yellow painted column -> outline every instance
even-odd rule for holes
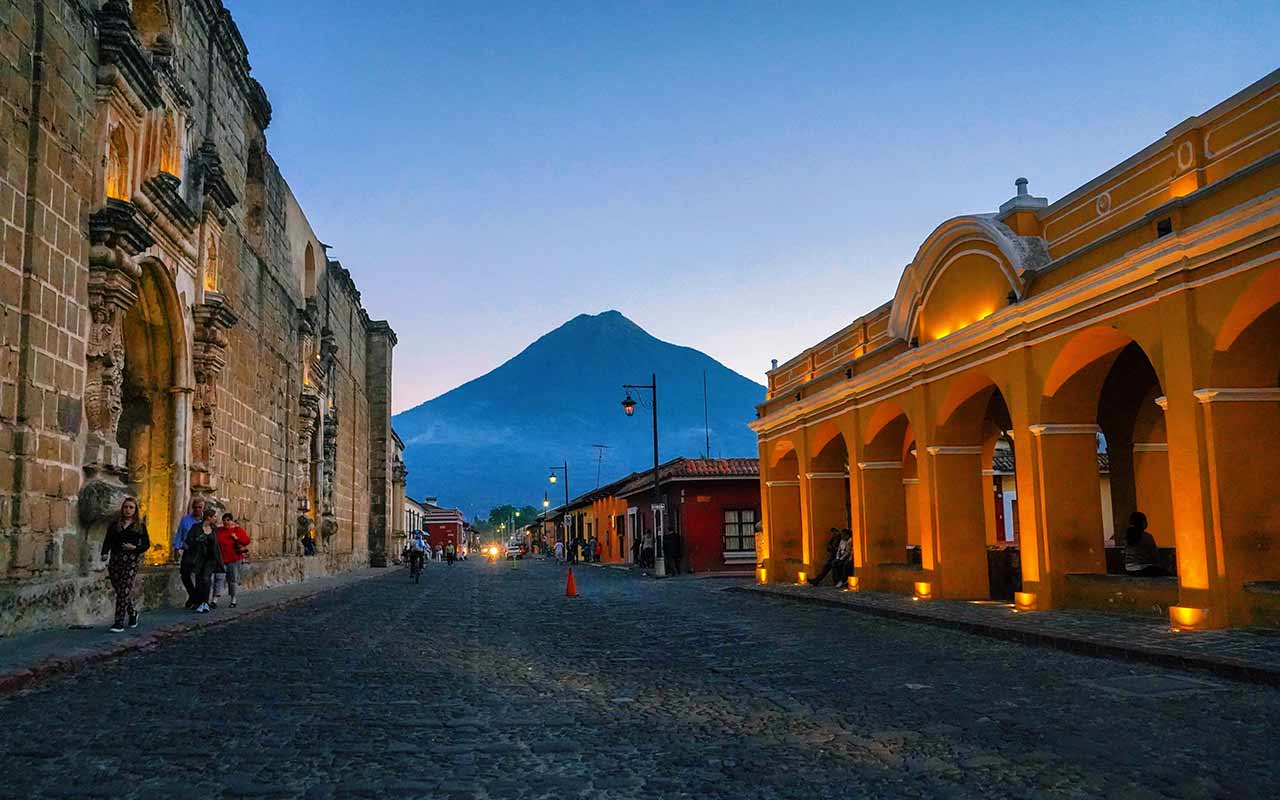
[[[954,599],[988,598],[989,590],[987,559],[982,502],[986,495],[982,485],[981,446],[928,446],[930,469],[929,491],[934,525],[934,568],[937,574],[933,595]]]
[[[1199,329],[1193,312],[1191,291],[1179,291],[1165,297],[1158,303],[1165,365],[1162,387],[1166,394],[1158,403],[1165,412],[1174,533],[1179,577],[1179,607],[1170,610],[1173,617],[1181,616],[1183,627],[1220,627],[1227,624],[1228,588],[1225,583],[1220,552],[1213,541],[1210,472],[1203,416],[1195,395],[1197,374],[1206,371],[1205,360],[1195,358],[1196,345],[1190,337]]]
[[[1222,582],[1227,588],[1227,622],[1235,626],[1255,623],[1253,606],[1243,588],[1248,582],[1280,580],[1280,494],[1274,483],[1274,476],[1259,469],[1264,465],[1275,463],[1276,453],[1280,451],[1280,388],[1248,388],[1199,389],[1194,393],[1201,405],[1205,431],[1214,546],[1222,567]]]
[[[1042,610],[1059,606],[1066,590],[1066,575],[1073,573],[1106,574],[1100,490],[1096,477],[1098,469],[1097,442],[1098,425],[1092,424],[1042,424],[1029,425],[1031,456],[1019,464],[1019,472],[1025,467],[1034,472],[1033,484],[1039,493],[1034,504],[1037,516],[1034,534],[1043,553],[1041,561],[1044,570],[1036,587],[1035,607]],[[1024,542],[1032,532],[1024,529]],[[1024,593],[1032,592],[1024,580]]]
[[[758,448],[759,457],[760,509],[761,530],[756,537],[757,580],[761,583],[767,583],[773,580],[772,545],[771,539],[773,528],[770,512],[770,491],[769,486],[770,470],[766,442],[760,441]]]
[[[907,558],[907,501],[902,477],[904,465],[896,461],[861,461],[857,466],[861,482],[865,524],[863,548],[864,569],[870,588],[880,588],[879,565],[905,563]]]

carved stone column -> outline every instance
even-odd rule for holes
[[[226,364],[227,349],[229,342],[227,332],[239,319],[228,306],[225,297],[219,293],[206,291],[204,301],[193,308],[195,326],[192,353],[195,383],[192,425],[192,492],[211,496],[216,489],[212,468],[212,460],[216,443],[215,421],[217,405],[217,381]]]

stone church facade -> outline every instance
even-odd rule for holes
[[[329,257],[265,146],[272,110],[262,86],[251,76],[246,47],[222,0],[7,0],[0,11],[0,633],[99,620],[108,608],[99,548],[107,521],[126,493],[138,496],[153,542],[143,580],[148,603],[166,602],[176,589],[168,540],[191,495],[235,513],[254,537],[251,584],[285,581],[387,561],[397,481],[389,408],[394,331],[368,316],[350,272]],[[313,535],[318,553],[304,557],[303,540]]]

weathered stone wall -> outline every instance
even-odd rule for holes
[[[254,555],[272,575],[298,575],[368,563],[372,473],[389,459],[389,418],[388,398],[367,388],[389,386],[391,330],[370,321],[347,269],[329,260],[265,146],[271,110],[261,86],[250,77],[246,46],[220,0],[6,0],[0,4],[0,632],[99,618],[105,605],[105,581],[97,551],[108,518],[126,492],[140,496],[154,544],[147,562],[163,573],[173,526],[193,492],[235,513],[255,537]],[[322,554],[306,566],[290,567],[312,530]]]

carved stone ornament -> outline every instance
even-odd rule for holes
[[[238,317],[229,307],[224,296],[216,292],[206,292],[204,301],[193,308],[195,327],[192,345],[192,362],[195,385],[193,400],[193,428],[192,459],[193,487],[200,489],[212,489],[211,461],[216,445],[217,380],[225,366],[229,341],[227,332],[238,321]]]
[[[199,149],[196,162],[197,175],[202,187],[203,194],[207,201],[211,201],[214,207],[224,212],[235,206],[240,201],[229,184],[214,141],[206,140]]]
[[[145,107],[155,109],[164,103],[158,79],[150,58],[136,32],[129,3],[124,0],[107,0],[95,15],[99,37],[99,83],[112,84],[131,90]]]
[[[121,414],[125,360],[123,325],[125,315],[138,299],[138,284],[142,270],[134,260],[153,241],[138,221],[133,204],[110,199],[105,207],[90,216],[90,242],[88,292],[91,321],[86,350],[87,369],[84,402],[89,434],[85,462],[90,476],[101,473],[116,479],[124,475],[125,451],[117,446],[116,437]]]

